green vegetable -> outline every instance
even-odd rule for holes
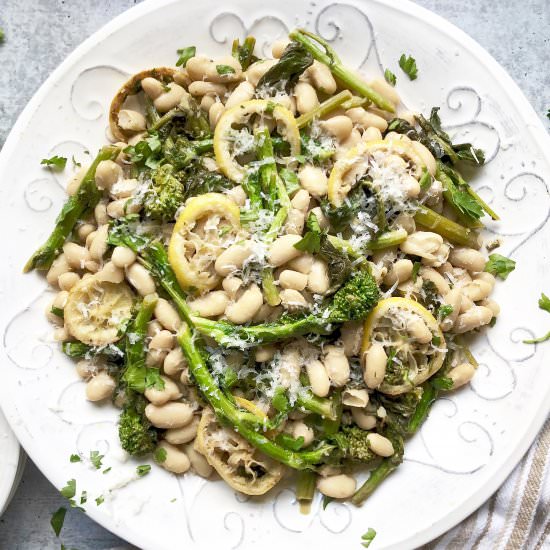
[[[0,43],[3,43],[5,40],[5,33],[3,29],[0,29]]]
[[[216,172],[212,172],[206,169],[202,163],[198,162],[194,162],[183,172],[178,174],[178,178],[180,178],[184,186],[184,192],[183,196],[186,201],[190,196],[195,196],[210,192],[222,192],[227,189],[230,189],[233,185],[231,181],[221,174]]]
[[[515,269],[516,263],[515,261],[502,255],[495,253],[489,255],[489,259],[485,267],[484,271],[490,273],[503,280],[506,280],[509,274]]]
[[[100,469],[102,465],[102,460],[104,457],[104,455],[99,455],[99,451],[95,450],[90,452],[90,460],[92,464],[96,469]]]
[[[300,316],[286,316],[275,322],[252,326],[244,326],[234,325],[226,321],[216,321],[194,316],[192,320],[198,330],[205,335],[215,339],[220,344],[227,347],[258,345],[265,343],[271,343],[309,333],[324,334],[330,333],[334,323],[341,323],[351,320],[364,320],[372,308],[378,302],[379,292],[376,283],[370,274],[366,272],[358,272],[351,278],[337,291],[329,302],[317,312]]]
[[[299,116],[296,120],[297,127],[301,129],[310,124],[313,120],[318,119],[333,111],[339,107],[344,103],[352,99],[352,95],[348,90],[344,90],[324,101],[312,110]]]
[[[119,362],[124,356],[124,352],[117,344],[112,344],[96,348],[80,342],[77,341],[73,342],[64,342],[62,345],[62,351],[68,356],[72,358],[89,358],[99,356],[113,362]]]
[[[135,392],[127,391],[127,399],[119,419],[119,437],[122,448],[131,455],[135,456],[139,456],[150,453],[156,448],[158,437],[158,432],[151,424],[146,417],[144,411],[148,402],[142,395]]]
[[[101,495],[95,499],[96,505],[99,506],[103,503],[104,503],[104,497],[105,496]]]
[[[51,311],[51,313],[62,319],[64,318],[64,310],[63,308],[53,307],[53,305],[50,311]]]
[[[72,454],[70,457],[70,462],[72,463],[81,462],[81,459],[80,455],[76,454]]]
[[[528,344],[533,344],[542,343],[550,339],[550,330],[549,332],[542,336],[537,338],[523,340],[523,343]]]
[[[73,499],[76,493],[76,479],[72,479],[67,482],[66,486],[61,489],[60,492],[62,496],[68,499]]]
[[[179,57],[176,63],[176,66],[185,68],[187,61],[196,55],[196,46],[190,46],[180,49],[176,50]]]
[[[304,29],[296,29],[289,34],[289,38],[299,43],[318,61],[328,66],[335,77],[346,87],[371,101],[381,109],[390,112],[395,112],[395,106],[365,83],[355,72],[351,71],[343,66],[340,59],[330,45],[320,37]]]
[[[446,304],[448,305],[443,305],[438,308],[438,319],[441,320],[445,319],[445,318],[451,314],[454,310],[453,306]]]
[[[149,465],[140,465],[136,467],[136,472],[139,477],[143,477],[148,474],[149,474],[151,470],[151,466]]]
[[[65,517],[67,511],[65,507],[60,507],[51,517],[50,523],[55,533],[56,537],[59,537],[61,531],[64,523]]]
[[[376,536],[376,532],[373,528],[369,528],[367,532],[361,537],[362,541],[362,545],[366,548],[368,548]]]
[[[307,231],[301,240],[294,245],[294,248],[304,252],[315,253],[320,252],[322,231],[319,225],[317,217],[313,212],[310,212],[307,219],[306,224]]]
[[[539,308],[545,310],[545,311],[550,312],[550,298],[543,293],[541,293],[541,297],[540,297],[538,302]]]
[[[271,94],[275,91],[284,91],[289,94],[296,83],[305,70],[313,64],[313,57],[305,47],[295,42],[291,42],[285,49],[281,57],[276,64],[269,69],[260,79],[256,87],[257,91],[269,90]]]
[[[57,169],[62,170],[65,168],[67,162],[67,158],[59,156],[54,156],[48,159],[44,159],[41,161],[41,165],[44,165],[53,167]]]
[[[154,460],[159,464],[161,464],[166,461],[167,455],[166,449],[162,448],[163,447],[159,447],[155,450],[154,455]]]
[[[47,240],[32,256],[24,266],[24,273],[35,269],[48,270],[60,251],[66,239],[74,229],[77,222],[82,216],[86,210],[93,210],[102,194],[95,184],[95,172],[98,165],[102,160],[114,160],[120,151],[118,147],[108,146],[102,148],[88,170],[77,190],[66,202],[56,220],[54,229]]]
[[[221,64],[223,65],[216,65],[216,70],[219,75],[235,74],[235,69],[231,66]]]
[[[169,164],[165,164],[154,170],[151,176],[151,184],[146,191],[144,199],[144,210],[146,215],[154,220],[169,222],[174,219],[177,209],[184,203],[185,193],[185,188],[181,181],[174,176],[174,168]]]
[[[129,160],[137,167],[142,169],[144,168],[155,169],[160,165],[162,152],[162,144],[157,134],[152,134],[140,141],[135,146],[129,146],[124,149],[124,153],[128,156]]]
[[[385,69],[384,76],[386,81],[393,86],[397,85],[396,84],[396,76],[393,72],[388,69]]]
[[[314,472],[306,470],[298,471],[295,494],[298,501],[312,501],[315,493],[316,480],[316,476]]]
[[[259,59],[253,54],[256,40],[253,36],[249,36],[244,39],[243,45],[240,45],[239,39],[234,39],[232,46],[232,54],[239,62],[241,66],[243,71],[247,70],[249,66],[253,63]]]
[[[365,208],[366,204],[365,199],[366,197],[363,185],[356,185],[349,193],[346,200],[341,206],[336,207],[326,199],[321,200],[321,208],[323,213],[329,220],[332,230],[337,233],[345,231],[350,225],[360,211]]]
[[[421,262],[414,262],[413,264],[413,268],[411,276],[413,283],[415,283],[417,279],[419,271],[422,266]]]
[[[408,55],[402,54],[399,60],[399,65],[402,70],[407,74],[410,80],[415,80],[417,77],[418,71],[415,60],[412,56]]]
[[[377,456],[371,451],[369,442],[367,438],[369,432],[354,425],[352,426],[344,426],[342,429],[332,436],[342,454],[342,457],[354,461],[366,463],[372,462]]]

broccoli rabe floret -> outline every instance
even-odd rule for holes
[[[153,219],[161,221],[169,221],[174,219],[176,211],[184,202],[185,193],[184,184],[174,176],[174,169],[172,165],[168,164],[164,164],[152,172],[151,177],[151,184],[145,195],[144,204],[144,208],[146,215]]]
[[[335,293],[331,306],[329,308],[329,317],[332,322],[356,321],[365,319],[369,312],[378,301],[380,295],[378,287],[373,277],[369,274],[365,272],[360,272],[352,277],[346,284]]]
[[[147,402],[145,398],[139,394],[127,391],[127,403],[125,404],[119,419],[119,437],[122,448],[131,455],[138,456],[152,452],[155,448],[158,440],[158,431],[154,428],[146,417],[144,411]]]
[[[369,462],[375,459],[376,455],[371,451],[367,437],[369,432],[362,429],[356,426],[344,426],[333,437],[338,446],[343,458],[363,462]]]

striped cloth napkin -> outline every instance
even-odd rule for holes
[[[432,542],[423,546],[421,550],[550,550],[550,417],[546,422],[537,439],[525,456],[498,491],[481,507],[456,527]]]

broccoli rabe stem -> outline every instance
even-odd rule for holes
[[[382,110],[390,112],[394,112],[395,108],[393,104],[369,86],[354,73],[341,64],[340,60],[328,43],[316,35],[304,29],[298,29],[293,31],[289,34],[289,38],[303,45],[311,54],[316,60],[328,66],[334,76],[348,88],[371,101]]]
[[[241,47],[239,39],[235,39],[232,44],[232,56],[238,60],[241,66],[243,71],[245,71],[255,59],[253,54],[256,40],[253,36],[249,36],[245,38],[245,39]]]
[[[384,459],[380,465],[371,471],[369,478],[365,482],[356,492],[351,499],[352,503],[358,506],[362,505],[364,502],[387,477],[398,467],[392,463],[390,459]]]
[[[416,222],[425,228],[435,232],[444,237],[454,244],[458,244],[472,248],[479,248],[478,238],[477,234],[470,229],[464,227],[459,224],[448,219],[425,206],[421,205],[416,212],[414,217]]]
[[[296,499],[300,501],[310,501],[313,499],[315,492],[316,476],[314,472],[306,470],[302,470],[298,474],[296,485]]]
[[[301,390],[297,396],[297,404],[304,409],[319,415],[330,421],[336,421],[338,417],[338,413],[336,405],[331,399],[318,397],[309,390]]]
[[[340,107],[344,102],[351,100],[353,96],[349,90],[343,90],[343,91],[323,102],[311,111],[303,114],[296,119],[297,126],[301,129],[309,125],[314,119],[318,119]]]
[[[364,251],[376,251],[392,247],[397,246],[406,240],[407,236],[407,232],[401,228],[383,233],[376,238],[366,243],[364,247]],[[351,258],[354,260],[359,260],[361,264],[367,265],[368,263],[364,256],[364,253],[352,245],[349,241],[333,235],[328,235],[328,240],[336,249],[346,253]]]
[[[95,184],[95,173],[99,163],[106,160],[114,160],[120,152],[120,148],[112,146],[106,146],[101,149],[83,178],[75,194],[67,200],[56,220],[54,229],[47,240],[32,256],[24,266],[24,273],[34,269],[45,270],[49,269],[57,256],[66,240],[85,211],[95,207],[101,198],[101,192]]]
[[[428,382],[422,386],[423,390],[422,395],[413,413],[410,418],[407,428],[407,433],[411,435],[416,433],[427,417],[431,408],[437,397],[437,391],[429,380]]]

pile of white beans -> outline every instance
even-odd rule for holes
[[[259,285],[240,276],[243,268],[253,256],[255,244],[251,235],[219,251],[212,267],[220,282],[215,288],[189,301],[191,308],[203,317],[228,320],[237,324],[273,321],[286,311],[305,311],[330,290],[330,276],[325,260],[293,247],[302,237],[306,219],[312,211],[325,229],[329,224],[319,205],[326,196],[330,166],[303,165],[297,173],[301,188],[291,197],[291,208],[281,234],[269,246],[266,256],[279,290],[281,304],[269,306]],[[496,279],[483,271],[487,259],[476,249],[453,246],[436,233],[416,229],[412,216],[402,214],[396,223],[409,234],[401,246],[381,251],[370,258],[373,273],[383,288],[401,296],[419,298],[424,280],[433,282],[443,303],[452,306],[453,312],[441,321],[441,329],[448,334],[462,334],[489,324],[499,313],[499,306],[490,297]],[[83,278],[94,275],[101,281],[116,283],[127,281],[141,298],[157,292],[155,281],[129,248],[117,247],[111,252],[106,242],[110,220],[141,211],[138,180],[131,177],[129,161],[122,152],[116,160],[100,162],[94,179],[104,195],[91,216],[79,222],[74,242],[67,242],[46,276],[49,284],[60,290],[47,310],[48,318],[57,326],[53,338],[64,343],[72,339],[61,318],[51,312],[52,306],[62,310],[73,287]],[[182,321],[171,302],[159,297],[147,334],[147,365],[161,368],[164,389],[146,389],[145,396],[150,403],[144,412],[153,426],[165,430],[159,445],[167,452],[163,467],[179,475],[191,469],[201,476],[209,477],[213,468],[193,444],[202,410],[175,336]],[[254,351],[257,363],[268,363],[279,353],[283,367],[280,383],[287,388],[298,382],[301,372],[306,372],[314,395],[327,397],[333,388],[341,389],[345,411],[361,429],[374,430],[386,413],[382,408],[374,411],[369,408],[369,395],[384,380],[387,358],[383,348],[374,344],[362,359],[364,386],[351,383],[351,362],[359,357],[363,329],[361,323],[349,322],[342,327],[340,340],[304,354],[303,348],[311,345],[300,339],[283,344],[261,346]],[[187,92],[196,98],[214,129],[224,110],[254,98],[258,81],[281,55],[287,42],[276,42],[272,49],[273,59],[257,61],[244,71],[231,55],[214,60],[200,55],[191,58],[168,85],[150,76],[143,79],[140,86],[161,115],[178,105]],[[333,138],[337,147],[336,160],[361,141],[381,140],[391,115],[374,108],[355,107],[347,110],[337,109],[318,122],[322,131]],[[338,87],[329,69],[317,61],[303,74],[291,95],[277,95],[277,100],[296,115],[309,112],[320,104],[319,96],[334,94]],[[116,382],[108,373],[107,365],[98,360],[80,360],[75,368],[86,384],[86,399],[96,402],[113,398]],[[318,480],[319,491],[333,498],[349,498],[357,488],[354,477],[333,467],[324,467]],[[147,134],[144,113],[125,105],[118,114],[118,124],[127,136],[127,142],[117,142],[122,147],[136,144]],[[314,432],[297,413],[283,428],[295,437],[303,437],[306,446],[314,442]],[[454,365],[448,374],[458,388],[472,379],[476,366],[462,361]],[[372,451],[383,458],[394,454],[392,441],[373,431],[367,436]],[[424,202],[440,213],[444,208],[441,185],[435,180]],[[369,84],[399,109],[400,99],[393,87],[377,79]],[[435,175],[435,159],[423,145],[413,144],[430,172]],[[248,197],[238,184],[226,193],[241,208]],[[81,168],[66,186],[69,196],[75,193],[88,167]],[[234,73],[220,75],[216,69],[219,64],[233,67]],[[412,337],[421,342],[423,326],[411,327]],[[422,264],[414,282],[412,256]],[[400,110],[398,115],[414,124],[413,114]],[[385,139],[408,140],[405,136],[393,134]],[[420,192],[416,187],[409,192],[412,199]]]

